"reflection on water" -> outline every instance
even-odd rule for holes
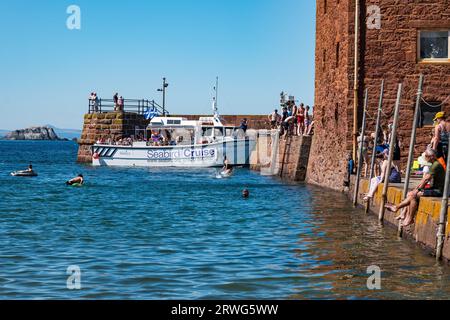
[[[301,299],[448,298],[449,268],[437,263],[414,244],[398,239],[394,230],[380,226],[374,217],[366,216],[362,210],[354,209],[344,195],[304,185],[292,185],[240,168],[231,179],[216,179],[215,169],[187,170],[94,168],[75,164],[76,145],[72,143],[46,142],[0,142],[0,190],[3,197],[0,206],[0,298],[17,299],[21,298],[174,299]],[[80,265],[82,289],[71,291],[66,288],[66,270],[69,265]],[[378,265],[382,271],[381,290],[371,291],[367,289],[367,266]],[[32,180],[19,179],[9,176],[9,172],[25,166],[31,159],[40,176]],[[85,174],[87,185],[82,188],[65,187],[63,182],[80,171]],[[251,195],[247,201],[241,198],[242,188],[249,188]]]

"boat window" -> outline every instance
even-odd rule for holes
[[[219,137],[223,136],[223,128],[215,128],[214,131],[214,136]]]
[[[194,129],[176,129],[178,130],[174,130],[172,137],[178,146],[179,145],[189,145],[193,143],[194,137]]]
[[[181,120],[176,120],[168,119],[167,122],[168,125],[179,125],[181,124]]]
[[[234,131],[234,127],[229,127],[225,128],[225,136],[232,136]]]
[[[204,127],[203,126],[202,131],[203,136],[211,136],[212,134],[212,132],[213,128],[209,127]]]

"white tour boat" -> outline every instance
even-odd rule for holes
[[[250,165],[250,156],[256,145],[256,132],[251,130],[246,133],[242,130],[233,126],[226,126],[217,112],[217,108],[214,104],[214,115],[210,117],[204,117],[197,120],[189,120],[179,117],[163,117],[159,116],[152,119],[146,129],[137,131],[133,141],[129,141],[128,145],[98,142],[92,146],[93,166],[125,166],[148,167],[218,167],[223,166],[225,157],[230,165]]]

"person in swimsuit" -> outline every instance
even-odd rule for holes
[[[297,111],[297,125],[298,123],[297,130],[297,135],[300,136],[303,134],[304,129],[305,115],[305,110],[303,102],[302,104],[301,102],[300,106]]]
[[[228,157],[224,157],[224,166],[222,170],[222,174],[228,175],[232,173],[233,169],[232,165],[229,162],[227,158]]]
[[[67,185],[80,184],[81,186],[84,182],[84,179],[82,174],[79,174],[78,176],[66,182]]]
[[[446,161],[447,160],[449,140],[448,135],[450,132],[450,123],[446,122],[446,117],[444,112],[438,112],[435,117],[434,120],[436,124],[434,132],[434,136],[432,142],[432,148],[437,151],[437,158],[442,158]]]
[[[304,118],[304,135],[307,135],[309,126],[311,123],[311,121],[309,113],[310,107],[308,106],[306,106]]]

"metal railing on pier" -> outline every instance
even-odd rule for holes
[[[88,114],[95,113],[105,113],[117,111],[121,111],[130,113],[134,113],[142,115],[146,113],[150,110],[158,113],[164,115],[168,115],[168,111],[166,110],[160,105],[153,100],[141,99],[124,99],[122,104],[115,103],[114,99],[105,99],[99,98],[95,100],[89,99],[88,110]]]

